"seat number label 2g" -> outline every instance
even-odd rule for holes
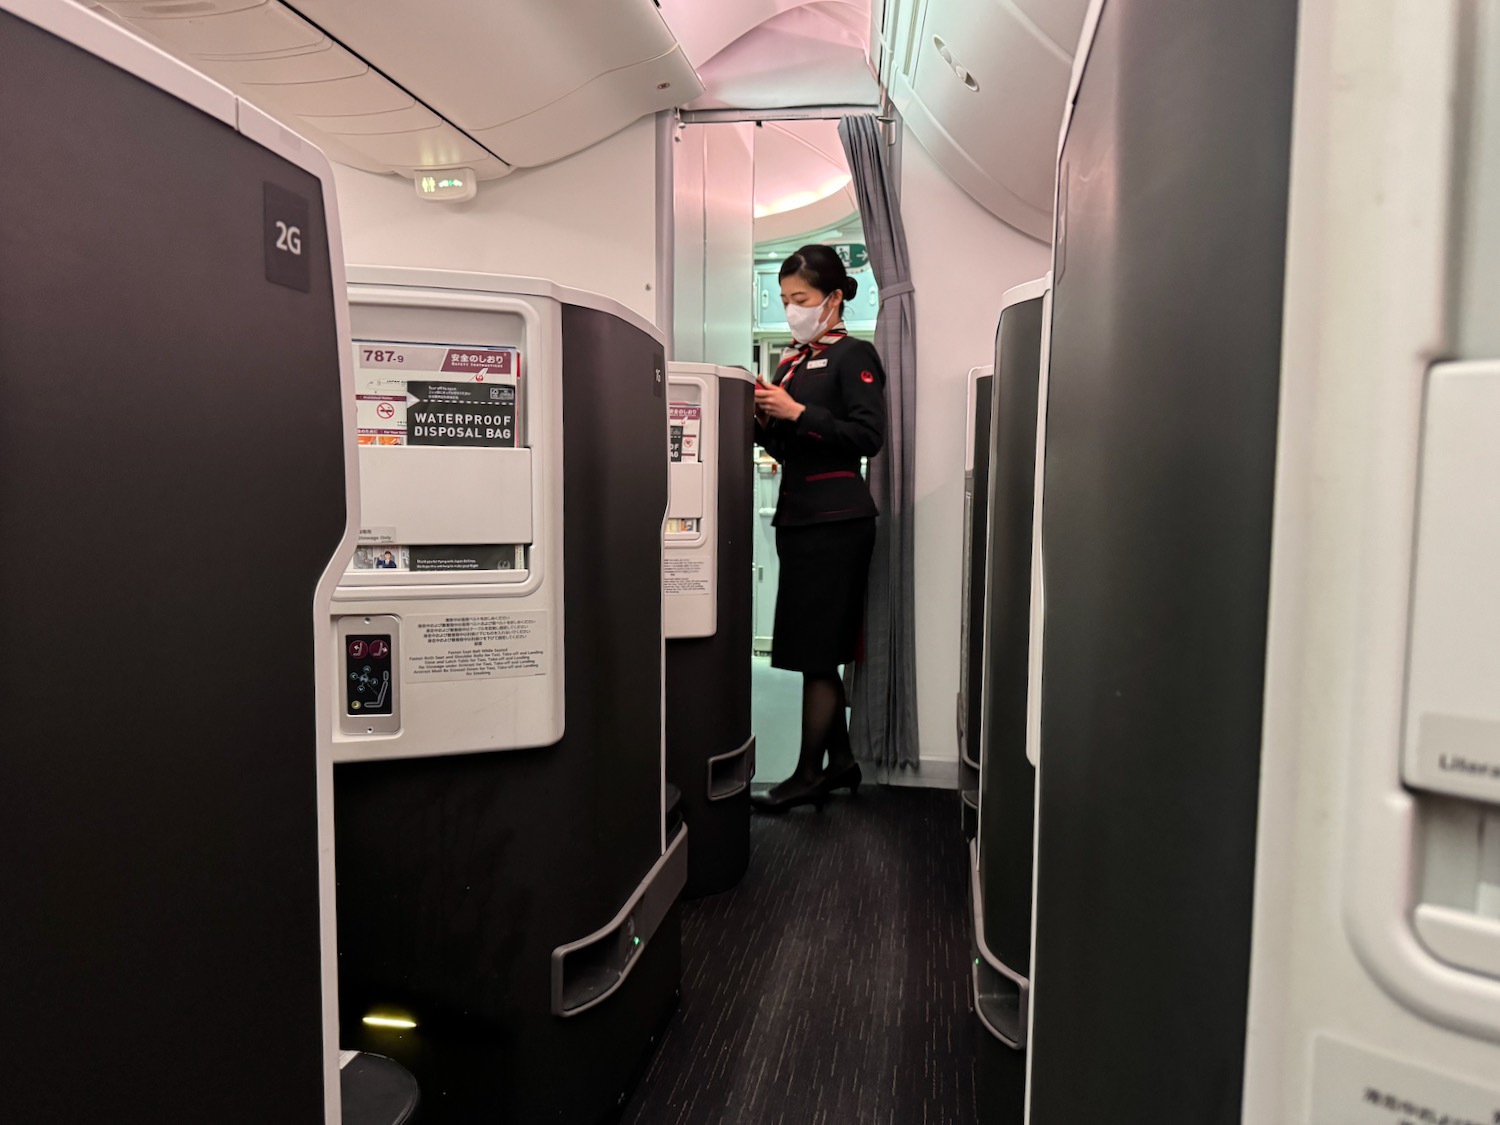
[[[312,255],[303,252],[316,244],[311,243],[312,204],[308,196],[267,181],[264,185],[263,238],[265,276],[268,282],[306,293],[311,291]]]
[[[278,233],[276,244],[276,249],[300,256],[302,252],[302,236],[301,229],[296,226],[290,226],[278,219],[275,223]]]

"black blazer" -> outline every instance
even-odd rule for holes
[[[878,512],[860,468],[861,457],[872,457],[883,447],[887,418],[884,392],[886,377],[875,347],[867,341],[845,337],[822,349],[816,348],[779,369],[774,381],[806,408],[796,423],[776,419],[765,425],[756,420],[756,441],[782,465],[782,478],[774,526],[782,527],[802,526],[876,516]]]

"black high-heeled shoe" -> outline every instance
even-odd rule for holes
[[[779,814],[797,806],[811,804],[820,808],[829,796],[821,776],[809,782],[797,782],[794,777],[782,782],[763,795],[751,795],[751,806],[762,813]]]
[[[858,786],[862,783],[862,773],[859,763],[855,761],[835,772],[824,773],[822,784],[825,791],[830,794],[839,789],[847,789],[851,795],[857,795]]]

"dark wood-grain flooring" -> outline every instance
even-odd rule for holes
[[[969,1004],[966,847],[959,828],[957,798],[951,791],[866,786],[854,799],[841,794],[820,812],[806,807],[779,817],[754,817],[750,870],[736,890],[685,905],[683,1002],[622,1120],[629,1125],[972,1125],[976,1122],[974,1069],[976,1025]]]

